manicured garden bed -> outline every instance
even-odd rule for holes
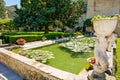
[[[82,69],[87,67],[88,63],[87,64],[86,59],[93,56],[93,50],[92,48],[91,52],[76,52],[70,51],[70,50],[63,47],[60,47],[62,46],[58,43],[51,45],[38,48],[32,50],[41,50],[48,51],[52,52],[52,53],[54,57],[54,58],[47,60],[47,62],[45,64],[52,66],[56,68],[58,68],[62,70],[76,74],[78,74]],[[14,50],[12,51],[17,53],[18,51],[19,50]]]

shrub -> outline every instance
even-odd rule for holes
[[[29,58],[34,59],[43,63],[46,63],[48,59],[50,59],[54,58],[52,52],[47,51],[45,50],[46,51],[42,50],[22,50],[24,51],[20,51],[19,54],[23,56],[25,56]]]
[[[81,39],[77,39],[70,41],[69,42],[60,44],[61,47],[64,47],[74,52],[90,52],[92,47],[94,47],[95,41],[95,39],[93,38],[79,38]]]
[[[84,26],[88,27],[92,27],[93,25],[93,23],[91,21],[92,18],[88,18],[90,19],[86,19],[84,22]]]
[[[2,35],[40,35],[45,33],[43,32],[21,32],[11,31],[13,32],[9,31],[5,31],[7,32],[2,32]]]
[[[120,38],[118,38],[117,41],[116,51],[116,55],[117,59],[116,57],[117,67],[116,76],[116,80],[119,80],[120,78]]]
[[[13,23],[12,19],[8,18],[3,18],[5,19],[0,19],[0,26],[3,26],[0,28],[4,30],[7,29],[12,29],[13,28],[13,24],[12,21]]]
[[[76,34],[70,33],[56,32],[51,32],[47,34],[45,34],[42,32],[14,32],[16,31],[12,32],[8,31],[6,32],[2,32],[1,36],[2,38],[5,42],[6,43],[15,43],[17,39],[22,37],[23,38],[28,42],[41,40],[43,35],[44,36],[49,40],[50,39],[56,39],[56,37],[61,38],[62,36],[67,37],[71,35],[72,35],[72,36]]]
[[[23,38],[28,42],[41,40],[42,36],[43,35],[12,35],[14,36],[9,36],[7,37],[9,41],[9,43],[16,43],[16,40],[22,37]]]

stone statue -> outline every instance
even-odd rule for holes
[[[107,45],[108,44],[105,36],[103,35],[97,35],[98,40],[97,41],[95,45],[94,53],[95,63],[96,64],[92,64],[93,68],[93,72],[91,74],[91,79],[89,80],[106,80],[105,77],[105,71],[107,71],[109,65],[108,61],[108,57],[106,53]]]
[[[107,38],[108,44],[107,51],[111,51],[112,48],[114,43],[115,43],[116,37],[117,39],[117,34],[113,33]]]
[[[94,54],[94,56],[96,60],[95,64],[93,64],[93,71],[94,69],[92,76],[94,77],[92,78],[97,78],[97,80],[105,80],[105,72],[108,68],[108,64],[109,66],[108,62],[108,58],[106,52],[107,45],[107,41],[104,35],[97,35],[98,40],[95,45]]]

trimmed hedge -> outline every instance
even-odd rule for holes
[[[16,40],[20,38],[23,38],[28,42],[41,40],[42,36],[43,35],[13,35],[8,37],[9,39],[9,43],[16,43]]]
[[[19,38],[23,38],[28,42],[37,41],[41,40],[44,35],[47,39],[56,39],[56,37],[60,38],[64,36],[65,37],[67,37],[71,35],[75,35],[70,33],[56,32],[51,32],[47,34],[45,34],[42,32],[10,32],[12,33],[8,32],[6,33],[2,33],[2,38],[5,42],[6,43],[16,43],[16,40]]]
[[[116,55],[117,59],[116,57],[117,67],[116,76],[116,80],[119,80],[120,78],[120,38],[117,39],[116,51]]]
[[[6,32],[2,32],[2,35],[40,35],[45,33],[43,32],[16,32],[12,31],[14,32],[7,31]]]

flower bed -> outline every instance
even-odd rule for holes
[[[69,41],[70,42],[60,44],[60,46],[68,49],[74,52],[90,52],[92,47],[94,47],[95,42],[95,38],[90,38],[84,37],[86,38],[77,39]]]
[[[20,55],[25,56],[29,58],[34,59],[37,61],[39,61],[43,63],[46,63],[48,59],[50,59],[54,58],[52,52],[47,51],[43,50],[22,50],[18,52]]]

